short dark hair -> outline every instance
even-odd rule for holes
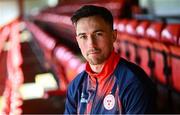
[[[99,16],[103,18],[105,22],[107,22],[113,30],[113,17],[111,13],[108,9],[105,8],[100,6],[90,5],[85,5],[79,9],[72,15],[71,20],[73,24],[76,24],[78,20],[84,17],[95,16]]]

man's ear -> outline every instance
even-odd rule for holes
[[[115,30],[117,29],[113,30],[113,42],[116,41],[117,37],[117,30]]]

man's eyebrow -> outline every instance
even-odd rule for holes
[[[80,33],[78,34],[76,35],[78,36],[85,35],[85,33]]]
[[[106,32],[104,30],[100,29],[96,30],[92,33],[101,32]]]
[[[100,29],[96,30],[92,33],[101,32],[106,32],[104,30]],[[77,36],[86,35],[86,33],[78,33]]]

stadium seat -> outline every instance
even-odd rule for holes
[[[146,30],[150,24],[150,22],[148,21],[141,21],[138,26],[137,25],[136,32],[137,36],[141,38],[146,36],[145,35]]]
[[[178,42],[180,34],[180,24],[169,24],[165,27],[166,28],[162,30],[161,39],[162,41],[168,44],[170,43],[170,44],[174,45],[178,45]]]
[[[180,72],[179,70],[180,66],[180,48],[178,47],[171,47],[172,57],[171,55],[172,61],[172,83],[173,89],[174,89],[179,92],[180,92],[180,76],[179,78]]]
[[[146,31],[148,27],[150,24],[150,22],[148,21],[143,21],[137,26],[136,30],[137,36],[139,40],[138,45],[139,43],[137,50],[137,54],[139,58],[139,65],[144,69],[146,73],[150,76],[151,70],[151,69],[148,65],[149,61],[150,62],[149,60],[151,60],[150,49],[151,47],[152,49],[152,45],[150,41],[146,39],[145,34],[146,36]]]
[[[3,28],[2,28],[0,32],[0,55],[1,53],[1,52],[5,43],[5,42],[8,38],[10,32],[10,28],[11,27],[7,26]]]
[[[58,72],[59,80],[60,83],[59,84],[61,89],[63,90],[67,90],[67,87],[70,82],[74,79],[77,74],[81,72],[84,68],[84,65],[82,61],[72,53],[69,49],[64,46],[60,45],[59,45],[54,49],[54,53],[53,54],[55,59],[54,60],[56,67],[56,71]]]
[[[0,81],[0,95],[2,95],[5,88],[5,85],[7,77],[7,51],[3,51],[4,45],[6,41],[8,38],[10,32],[10,28],[8,25],[4,27],[0,30],[0,74],[1,72]]]
[[[127,20],[126,19],[122,20],[116,19],[114,21],[114,27],[117,31],[117,38],[114,44],[114,48],[116,52],[120,54],[121,56],[125,58],[125,49],[121,49],[123,48],[121,44],[121,35],[123,35],[125,31],[125,26],[127,22]]]
[[[126,58],[126,52],[125,54],[126,49],[125,48],[125,44],[123,43],[123,39],[122,39],[125,34],[125,27],[128,21],[127,19],[121,19],[123,20],[115,21],[118,23],[116,27],[117,29],[117,39],[114,45],[115,46],[115,50],[122,56],[120,57]]]
[[[126,25],[126,30],[125,28],[126,32],[126,36],[124,40],[126,45],[126,56],[128,60],[135,63],[136,62],[135,58],[136,60],[136,54],[137,56],[136,51],[137,53],[136,49],[137,51],[138,40],[136,34],[136,28],[138,24],[138,21],[136,20],[130,20]]]
[[[152,41],[152,58],[153,58],[155,63],[154,70],[154,76],[157,81],[163,84],[166,84],[167,81],[166,78],[167,77],[169,73],[166,76],[165,73],[168,70],[169,64],[167,57],[167,53],[169,53],[169,50],[167,46],[162,43],[161,38],[161,34],[163,27],[164,26],[162,22],[153,22],[147,30],[147,38]]]
[[[30,30],[34,37],[37,42],[41,48],[42,51],[43,49],[43,52],[47,61],[51,61],[53,57],[52,58],[52,53],[57,43],[55,39],[51,37],[40,28],[35,24],[31,22],[26,22],[27,28]]]
[[[178,44],[179,39],[180,41],[179,37],[180,39],[180,24],[168,24],[166,28],[162,31],[162,40],[167,42],[172,43],[168,46],[170,47],[170,52],[169,57],[171,60],[171,78],[172,88],[179,92],[180,92],[180,75],[179,77],[180,73],[179,69],[180,67],[180,46]]]

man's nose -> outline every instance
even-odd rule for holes
[[[89,35],[88,38],[88,47],[92,47],[96,46],[96,40],[93,35]]]

